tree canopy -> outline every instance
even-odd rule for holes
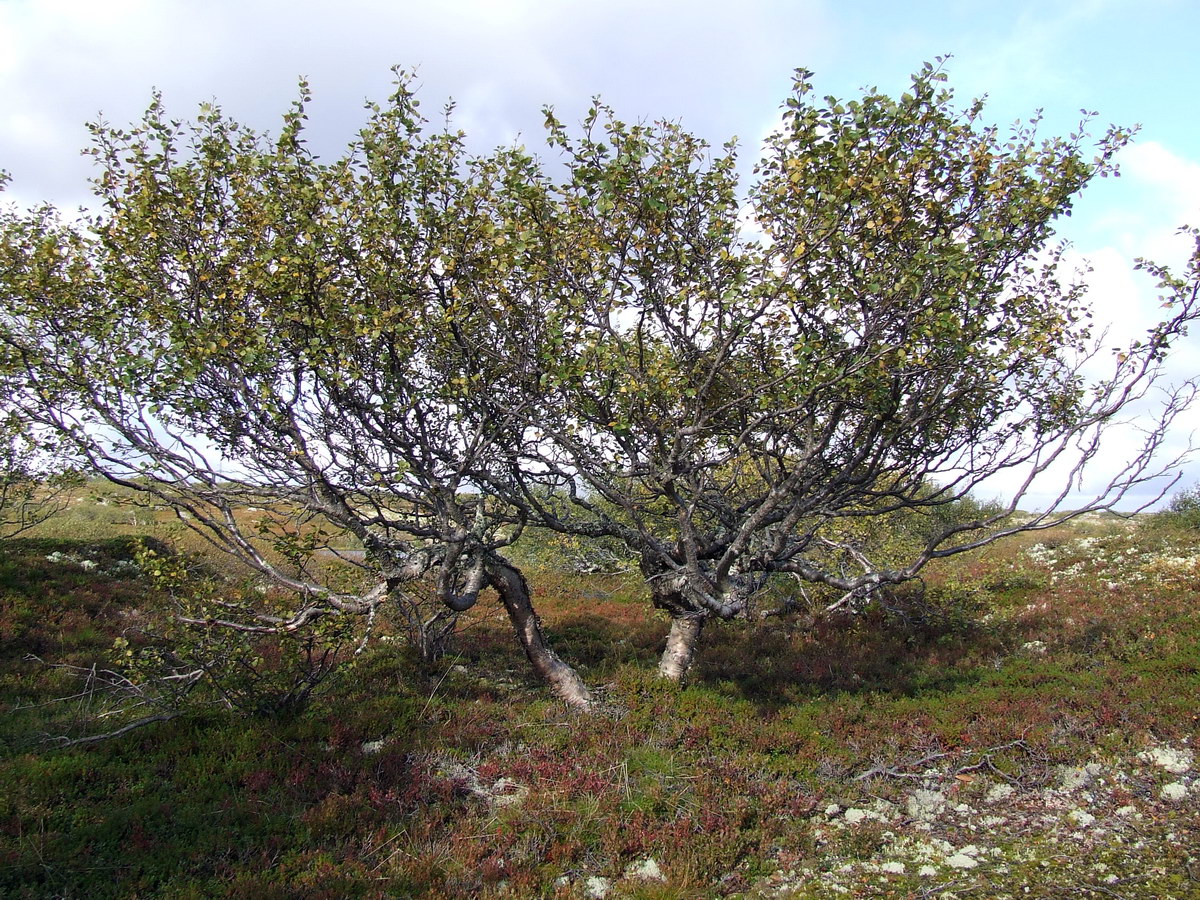
[[[37,525],[62,508],[65,490],[77,481],[72,470],[55,464],[53,433],[36,427],[24,405],[25,363],[18,346],[0,341],[0,540],[18,535]],[[28,278],[31,259],[40,258],[39,269],[57,269],[57,244],[55,240],[41,241],[48,228],[48,211],[25,218],[12,211],[0,208],[0,286]],[[8,174],[0,170],[0,192],[8,182]]]
[[[1083,507],[1014,520],[1024,492],[963,519],[940,514],[998,472],[1019,471],[1031,479],[1068,459],[1064,501],[1109,429],[1162,382],[1164,354],[1197,314],[1198,257],[1181,277],[1155,265],[1169,318],[1113,355],[1090,325],[1082,281],[1064,270],[1052,228],[1090,179],[1110,173],[1127,131],[1041,139],[1036,120],[1005,133],[983,122],[982,101],[958,107],[939,70],[926,65],[899,99],[870,90],[856,100],[817,99],[803,70],[745,187],[734,142],[715,152],[676,123],[626,124],[597,100],[576,130],[547,110],[548,162],[520,145],[472,154],[462,133],[424,120],[405,72],[342,157],[322,162],[304,143],[306,85],[275,139],[250,131],[209,105],[190,123],[169,120],[159,97],[131,130],[93,125],[97,209],[77,223],[46,209],[5,215],[1,341],[8,363],[7,395],[29,421],[56,434],[89,469],[173,505],[189,525],[297,597],[292,613],[210,619],[233,629],[295,630],[325,616],[372,615],[385,602],[408,603],[415,583],[429,581],[446,616],[470,607],[487,585],[498,591],[532,664],[566,700],[586,705],[588,689],[542,640],[525,578],[507,551],[529,526],[623,546],[637,558],[654,603],[673,617],[661,672],[683,679],[705,621],[754,614],[762,586],[781,572],[836,589],[849,606],[917,575],[930,560],[1114,503],[1172,468],[1161,456],[1168,427],[1195,390],[1191,382],[1168,389],[1136,452]],[[922,521],[906,553],[875,556],[865,534],[902,514]],[[349,534],[364,553],[342,552]]]
[[[946,522],[942,512],[1001,471],[1024,471],[1028,482],[1070,458],[1060,505],[1120,414],[1160,380],[1163,352],[1196,315],[1196,259],[1182,280],[1158,270],[1172,317],[1112,358],[1107,375],[1095,378],[1107,348],[1092,332],[1082,282],[1062,270],[1063,247],[1050,244],[1053,225],[1090,179],[1108,174],[1129,133],[1111,128],[1092,147],[1084,124],[1069,138],[1040,139],[1034,121],[1005,134],[981,124],[982,102],[958,109],[939,72],[927,65],[898,100],[872,91],[855,101],[814,100],[807,72],[799,72],[779,127],[767,141],[743,204],[732,144],[713,160],[704,145],[672,124],[627,126],[602,106],[592,108],[577,139],[551,117],[551,141],[566,157],[570,177],[554,188],[559,216],[538,241],[551,260],[552,310],[566,322],[538,352],[547,365],[529,405],[540,410],[514,477],[534,516],[564,530],[620,537],[639,557],[655,603],[674,617],[675,632],[662,671],[681,678],[704,620],[747,615],[767,578],[783,571],[843,592],[841,603],[860,602],[881,586],[911,580],[932,559],[981,545],[1007,533],[1061,522],[1053,509],[1014,525],[1024,489],[987,515]],[[1170,393],[1137,453],[1073,514],[1111,506],[1170,467],[1156,460],[1168,424],[1194,390],[1188,383]],[[923,519],[923,541],[902,559],[880,559],[869,552],[863,529],[891,527],[900,512]]]

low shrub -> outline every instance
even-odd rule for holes
[[[1188,532],[1194,537],[1200,534],[1200,483],[1174,494],[1170,500],[1166,509],[1157,512],[1148,517],[1147,522],[1151,530],[1161,532],[1167,531]]]

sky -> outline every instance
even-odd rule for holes
[[[763,136],[774,127],[797,66],[812,70],[816,94],[850,98],[868,86],[898,95],[922,63],[948,54],[949,84],[963,101],[987,95],[985,118],[1003,126],[1041,110],[1046,135],[1074,131],[1083,109],[1098,113],[1095,129],[1111,123],[1141,126],[1135,143],[1121,155],[1122,177],[1094,183],[1058,231],[1072,246],[1072,265],[1090,264],[1095,317],[1123,339],[1153,322],[1158,305],[1152,282],[1132,270],[1139,255],[1182,266],[1191,246],[1174,232],[1183,223],[1200,224],[1200,57],[1193,44],[1200,31],[1200,4],[1192,0],[910,0],[904,3],[861,0],[636,0],[390,0],[203,0],[0,0],[0,167],[12,176],[6,199],[25,206],[47,201],[69,210],[89,202],[91,164],[78,153],[89,141],[85,123],[102,118],[115,126],[134,122],[158,88],[172,117],[188,118],[202,102],[217,101],[233,119],[273,132],[305,76],[315,95],[309,110],[309,145],[332,157],[341,151],[365,120],[364,102],[387,98],[394,65],[416,71],[423,108],[433,118],[452,97],[456,121],[479,151],[513,140],[540,147],[544,104],[567,123],[580,119],[597,93],[627,121],[669,118],[718,145],[737,135],[748,166]],[[1180,378],[1200,374],[1200,333],[1177,345],[1171,373]],[[1132,426],[1105,442],[1114,461],[1137,435]],[[1172,440],[1177,449],[1200,424],[1200,415],[1190,414]],[[1185,468],[1184,485],[1200,481],[1200,462]],[[1032,507],[1053,488],[1049,484],[1030,497]]]

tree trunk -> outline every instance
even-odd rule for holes
[[[534,670],[540,678],[546,682],[557,697],[578,708],[585,709],[591,704],[591,695],[582,679],[574,669],[558,657],[546,643],[536,614],[532,605],[528,584],[520,571],[504,562],[494,560],[489,563],[487,573],[489,581],[499,594],[519,640]]]
[[[677,684],[685,684],[688,672],[694,660],[699,640],[704,624],[704,617],[694,614],[672,615],[665,649],[660,660],[659,675]]]

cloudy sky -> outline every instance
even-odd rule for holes
[[[850,96],[866,85],[898,94],[921,62],[950,53],[950,83],[963,99],[987,94],[987,117],[1003,125],[1043,108],[1046,133],[1066,133],[1078,124],[1081,109],[1096,110],[1101,124],[1141,125],[1137,143],[1123,155],[1123,177],[1098,183],[1059,231],[1095,269],[1093,297],[1099,319],[1114,322],[1123,336],[1149,323],[1157,305],[1153,289],[1130,270],[1137,255],[1180,263],[1189,249],[1173,232],[1181,223],[1200,223],[1200,60],[1193,43],[1200,30],[1200,5],[1193,0],[913,0],[901,3],[878,0],[518,0],[339,0],[0,0],[0,166],[13,176],[7,198],[22,204],[50,201],[69,208],[88,202],[89,165],[78,154],[87,141],[86,122],[101,117],[116,125],[136,120],[157,87],[172,115],[186,118],[203,101],[217,100],[232,117],[271,131],[305,75],[313,87],[310,140],[316,149],[335,155],[364,121],[363,102],[386,97],[394,64],[417,70],[424,106],[432,115],[451,97],[457,104],[456,120],[479,149],[516,139],[533,146],[541,142],[541,106],[551,104],[566,122],[580,118],[593,94],[601,94],[625,119],[670,118],[717,144],[737,134],[747,158],[775,122],[796,66],[812,69],[817,93]],[[1200,372],[1200,335],[1194,335],[1174,363],[1182,375]],[[1191,468],[1187,482],[1200,480],[1200,467]]]

